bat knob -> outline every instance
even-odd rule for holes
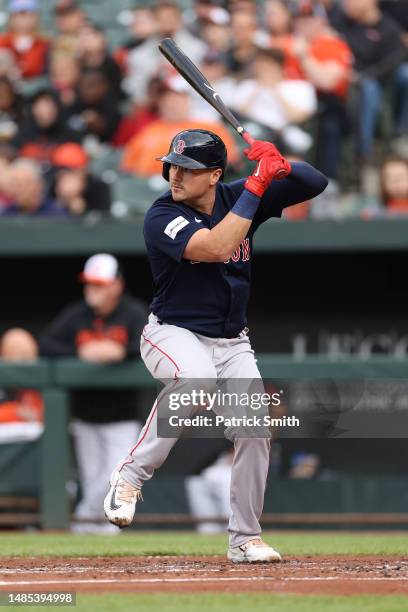
[[[282,168],[275,176],[276,180],[282,180],[286,177],[288,173],[286,169]]]

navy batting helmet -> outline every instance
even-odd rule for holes
[[[227,162],[227,151],[224,143],[219,136],[210,131],[202,129],[189,129],[179,133],[173,138],[167,155],[156,159],[163,162],[163,176],[168,182],[170,165],[180,166],[189,169],[211,169],[222,168],[221,180],[223,179],[225,169]]]

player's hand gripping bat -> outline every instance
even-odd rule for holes
[[[253,137],[246,131],[233,114],[226,106],[219,95],[213,88],[206,78],[190,59],[185,55],[171,38],[164,38],[158,45],[160,51],[179,73],[195,90],[202,97],[219,112],[222,117],[234,128],[247,144],[251,146],[254,142]],[[287,170],[283,167],[276,176],[277,179],[283,179],[287,174]]]

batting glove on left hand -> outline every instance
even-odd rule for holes
[[[251,147],[244,150],[245,156],[250,160],[258,160],[258,162],[261,158],[270,157],[283,158],[283,157],[275,145],[269,142],[260,140],[255,140]]]

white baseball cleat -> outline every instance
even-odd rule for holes
[[[138,500],[143,500],[141,490],[134,487],[123,478],[117,470],[114,470],[111,476],[110,483],[110,488],[104,500],[104,509],[106,518],[113,524],[122,527],[129,526],[132,522],[135,512],[136,504]]]
[[[227,558],[234,563],[246,563],[267,562],[274,563],[282,561],[281,555],[274,549],[259,538],[257,538],[249,541],[242,545],[235,548],[230,547],[227,554]]]

